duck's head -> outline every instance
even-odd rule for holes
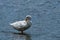
[[[25,19],[26,21],[31,20],[31,16],[29,15],[27,15]]]

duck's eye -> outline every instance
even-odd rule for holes
[[[29,18],[28,16],[27,19],[31,20],[30,16]]]

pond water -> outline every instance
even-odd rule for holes
[[[60,0],[0,0],[0,40],[60,40]],[[16,21],[23,20],[24,19],[26,15],[31,15],[32,16],[32,20],[30,21],[32,21],[32,25],[28,30],[24,31],[24,34],[20,34],[19,31],[16,30],[9,25],[11,23]]]

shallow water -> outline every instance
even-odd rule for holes
[[[0,0],[0,40],[60,40],[60,0]],[[24,19],[26,15],[31,15],[32,17],[32,25],[28,30],[24,31],[24,34],[19,34],[19,32],[11,27],[11,26],[8,24],[16,21],[23,20]]]

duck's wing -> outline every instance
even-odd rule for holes
[[[15,27],[21,28],[25,26],[26,24],[26,22],[24,21],[19,21],[9,24]]]

